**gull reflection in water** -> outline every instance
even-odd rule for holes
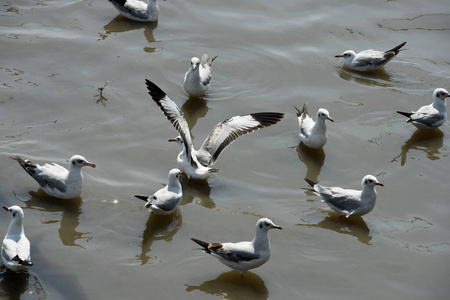
[[[184,114],[184,118],[185,118],[188,124],[190,132],[194,126],[195,126],[198,119],[205,117],[209,109],[206,103],[208,102],[202,98],[189,97],[186,102],[182,105],[181,109]]]
[[[353,81],[362,84],[372,86],[391,87],[393,82],[392,76],[383,69],[380,69],[368,72],[363,72],[355,71],[350,69],[345,66],[340,67],[339,65],[334,68],[337,70],[339,77],[347,81]]]
[[[301,142],[296,148],[300,160],[306,165],[307,169],[305,177],[311,180],[316,182],[318,181],[318,177],[321,171],[321,169],[324,163],[325,158],[325,154],[323,148],[317,149],[312,149],[306,146]]]
[[[193,291],[198,290],[210,295],[217,296],[224,299],[268,299],[268,290],[263,281],[258,275],[247,271],[244,276],[241,276],[240,272],[234,270],[223,273],[215,279],[203,283],[198,286],[186,285],[186,291],[190,292]]]
[[[163,240],[167,242],[170,242],[181,227],[182,225],[182,216],[178,207],[172,214],[165,216],[153,214],[150,214],[146,225],[146,228],[143,234],[143,238],[141,246],[141,253],[136,257],[140,260],[142,265],[146,264],[150,262],[156,258],[155,256],[150,256],[149,253],[151,249],[153,242]]]
[[[146,39],[149,43],[154,43],[155,41],[153,34],[153,30],[157,28],[159,22],[139,22],[133,21],[119,15],[109,23],[103,27],[105,31],[100,33],[100,40],[104,40],[110,35],[114,33],[120,33],[135,30],[144,29],[144,35]],[[144,51],[150,53],[155,52],[157,48],[148,47],[144,47]]]
[[[79,224],[79,217],[81,213],[81,208],[82,200],[80,197],[68,200],[64,198],[64,200],[48,196],[40,188],[38,192],[32,191],[29,192],[31,199],[25,202],[27,208],[41,211],[52,212],[62,212],[61,219],[59,220],[46,220],[42,222],[45,224],[50,224],[60,222],[59,237],[64,246],[76,246],[83,247],[76,243],[77,240],[82,239],[90,240],[92,237],[90,232],[79,232],[75,230]]]
[[[0,269],[0,299],[28,299],[26,298],[35,299],[46,299],[47,297],[44,287],[38,280],[36,276],[29,274],[27,270],[22,272],[16,272],[9,270],[3,265]]]
[[[440,159],[439,154],[440,154],[439,150],[443,145],[443,140],[444,134],[440,129],[436,129],[428,131],[426,130],[421,130],[417,129],[412,135],[401,147],[401,153],[390,162],[394,162],[401,158],[401,167],[405,164],[407,157],[407,153],[411,150],[419,150],[425,152],[428,159],[433,160]]]
[[[208,181],[193,180],[189,179],[185,176],[183,176],[180,181],[182,185],[183,194],[183,198],[180,205],[185,205],[194,201],[194,198],[199,199],[195,201],[195,203],[202,206],[206,208],[215,209],[216,206],[214,200],[210,196],[211,188],[209,185]]]
[[[318,227],[334,231],[340,234],[346,234],[351,235],[355,237],[362,243],[369,245],[372,238],[370,230],[366,223],[362,217],[355,217],[355,216],[347,218],[343,217],[337,213],[327,211],[327,215],[326,217],[314,215],[310,215],[304,216],[303,223],[296,225],[299,226],[305,226],[310,228],[314,227]]]

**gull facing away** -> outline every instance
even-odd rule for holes
[[[168,182],[167,186],[159,190],[150,196],[143,196],[135,195],[136,198],[146,201],[145,207],[150,209],[152,213],[159,215],[168,215],[174,212],[178,206],[181,201],[182,197],[182,188],[178,178],[180,174],[184,174],[178,169],[172,169],[169,173],[168,178]]]
[[[373,49],[366,50],[356,53],[352,50],[347,50],[341,54],[334,56],[337,57],[341,57],[345,58],[344,65],[353,70],[360,71],[369,71],[378,69],[382,67],[395,57],[399,53],[401,48],[407,43],[403,41],[403,43],[389,50],[382,52],[384,51],[371,50]]]
[[[160,88],[150,81],[146,79],[147,88],[152,99],[156,102],[167,118],[173,125],[180,135],[177,138],[168,140],[179,143],[180,151],[177,160],[180,169],[186,173],[190,178],[204,180],[218,171],[218,169],[210,168],[216,161],[221,152],[229,145],[240,136],[247,134],[261,128],[267,127],[276,124],[284,117],[284,113],[269,112],[255,113],[247,115],[235,116],[221,122],[214,127],[198,151],[194,149],[188,125],[181,110]]]
[[[321,108],[317,111],[316,122],[308,115],[307,109],[307,105],[306,101],[301,111],[295,106],[293,107],[297,110],[297,114],[299,125],[299,135],[302,142],[308,147],[312,149],[319,149],[323,147],[327,141],[326,125],[325,120],[335,121],[330,117],[328,110]]]
[[[49,195],[57,198],[66,199],[71,199],[79,197],[81,195],[83,182],[83,176],[80,169],[85,166],[96,167],[96,165],[87,161],[82,155],[75,155],[70,158],[69,163],[69,170],[55,163],[42,165],[36,164],[28,160],[24,160],[17,155],[11,158],[18,161],[25,171],[38,182],[43,191]]]
[[[30,251],[30,243],[25,234],[23,226],[23,222],[24,214],[22,209],[18,206],[10,206],[12,207],[3,206],[4,209],[12,213],[13,218],[9,226],[8,231],[3,241],[1,254],[4,265],[9,269],[15,271],[22,270],[24,266],[32,266]]]
[[[196,97],[200,97],[204,95],[210,85],[211,77],[211,65],[214,60],[219,56],[217,55],[211,59],[208,54],[204,54],[201,59],[194,57],[191,60],[190,68],[186,73],[184,78],[183,87],[185,91],[189,96]]]
[[[159,8],[156,0],[148,0],[148,3],[140,0],[108,0],[120,13],[122,15],[127,18],[135,21],[146,22],[153,22],[158,20],[159,12]]]
[[[313,192],[322,198],[322,202],[325,202],[334,210],[347,218],[350,216],[361,216],[369,213],[374,208],[377,196],[375,188],[376,185],[385,186],[377,180],[375,176],[371,175],[366,175],[361,181],[362,190],[345,189],[338,187],[327,187],[314,182],[306,178],[305,179],[306,182],[311,185],[312,189],[306,189]]]
[[[437,128],[445,123],[447,115],[446,110],[446,105],[445,98],[450,97],[448,91],[442,88],[437,88],[433,93],[433,103],[423,106],[416,111],[408,112],[397,111],[396,112],[409,118],[406,122],[411,123],[419,129],[430,130]]]
[[[262,265],[269,260],[271,252],[270,251],[270,244],[268,230],[273,229],[282,229],[280,226],[276,225],[268,218],[260,218],[256,224],[256,234],[252,241],[247,241],[235,243],[209,243],[193,238],[191,240],[203,247],[204,252],[217,258],[223,264],[233,269],[240,271],[242,276],[247,270],[256,268]]]

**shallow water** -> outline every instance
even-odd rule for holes
[[[41,1],[18,0],[1,2],[0,122],[2,133],[0,152],[0,203],[25,207],[25,231],[32,244],[33,267],[20,278],[0,267],[0,297],[7,299],[100,299],[104,298],[203,299],[447,299],[448,295],[450,233],[448,184],[450,144],[449,122],[433,133],[419,132],[394,111],[415,109],[431,102],[435,87],[450,88],[449,44],[450,8],[448,1],[267,1],[160,1],[160,21],[149,25],[124,20],[107,1]],[[165,185],[168,171],[176,165],[177,146],[166,141],[178,135],[146,92],[144,78],[154,81],[183,109],[198,148],[215,123],[235,115],[264,111],[284,111],[285,119],[277,125],[240,138],[222,153],[215,167],[222,171],[205,183],[182,181],[184,194],[180,208],[169,217],[151,216],[134,194],[150,194]],[[199,250],[190,237],[211,241],[236,241],[252,239],[256,221],[264,215],[283,227],[283,231],[271,232],[272,257],[265,265],[241,276]],[[46,196],[10,156],[16,154],[39,163],[55,161],[65,166],[71,155],[80,153],[97,165],[97,169],[84,168],[85,185],[81,198],[63,202]],[[358,189],[363,175],[374,174],[386,186],[377,188],[378,198],[373,212],[361,218],[341,219],[315,196],[301,189],[307,187],[304,177],[327,184]],[[336,123],[328,123],[328,142],[322,151],[311,151],[299,145],[297,118],[292,104],[301,107],[306,100],[313,115],[320,106],[328,109]],[[342,67],[343,61],[333,57],[345,50],[389,49],[407,40],[404,50],[382,70],[364,75]],[[212,86],[204,99],[189,99],[182,90],[182,81],[191,57],[204,54],[219,55],[213,64]],[[5,234],[11,217],[1,212],[0,227]],[[109,81],[102,95],[96,90]]]

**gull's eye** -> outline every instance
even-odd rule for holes
[[[78,160],[77,162],[81,164],[82,162],[82,160]]]

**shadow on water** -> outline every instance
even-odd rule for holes
[[[181,227],[182,225],[182,216],[178,208],[172,214],[165,216],[158,215],[154,214],[150,214],[146,226],[146,228],[143,234],[143,238],[141,246],[141,253],[136,257],[140,260],[142,265],[146,264],[150,262],[156,258],[147,254],[151,251],[151,247],[154,241],[158,241],[163,240],[170,242]]]
[[[28,299],[26,298],[34,299],[46,299],[47,297],[44,287],[38,280],[36,276],[30,275],[27,271],[19,272],[14,272],[10,270],[6,269],[3,265],[0,269],[0,299]]]
[[[362,84],[370,86],[374,86],[391,87],[393,80],[392,78],[383,68],[381,69],[368,72],[362,72],[351,70],[344,65],[342,66],[335,66],[335,68],[338,73],[339,77],[347,81],[353,81]]]
[[[223,273],[215,279],[203,283],[198,286],[194,286],[186,285],[186,291],[190,292],[193,291],[198,290],[210,295],[217,296],[224,299],[238,300],[239,299],[267,299],[269,292],[262,279],[257,275],[251,272],[246,272],[244,276],[240,276],[240,272],[234,270],[232,271]]]
[[[439,149],[443,147],[443,140],[444,134],[440,129],[430,130],[432,131],[421,130],[417,129],[407,141],[402,145],[400,154],[390,161],[395,163],[401,157],[401,167],[405,164],[407,157],[407,153],[411,150],[420,150],[426,153],[427,158],[431,160],[435,160],[440,159],[439,154]]]
[[[325,217],[316,217],[312,220],[311,216],[306,217],[310,220],[303,219],[300,221],[306,222],[301,224],[297,224],[297,226],[305,226],[309,228],[317,227],[326,229],[334,231],[340,234],[344,234],[351,235],[355,237],[362,243],[369,245],[372,238],[370,230],[366,223],[362,217],[348,217],[350,218],[341,217],[338,213],[332,212],[326,212],[329,214]]]
[[[53,212],[62,212],[61,221],[60,219],[59,237],[64,246],[75,246],[82,247],[75,241],[82,239],[90,240],[92,237],[89,232],[79,232],[75,230],[79,224],[79,217],[81,213],[81,208],[82,200],[80,197],[68,200],[60,199],[49,196],[40,189],[38,192],[31,191],[29,192],[31,199],[25,202],[26,208],[40,211]],[[58,222],[58,220],[44,220],[43,224],[50,224]]]
[[[306,165],[307,169],[305,177],[313,181],[317,182],[325,159],[325,154],[323,148],[319,149],[311,149],[306,146],[301,142],[296,148],[298,155],[299,159]]]
[[[146,39],[149,43],[154,43],[155,41],[153,34],[153,31],[158,27],[158,22],[138,22],[130,20],[120,15],[113,19],[113,20],[103,27],[105,32],[100,33],[100,39],[103,40],[107,38],[109,34],[110,35],[114,33],[121,33],[134,30],[144,29],[144,35]],[[156,51],[156,48],[148,47],[144,47],[144,52],[151,53]]]

